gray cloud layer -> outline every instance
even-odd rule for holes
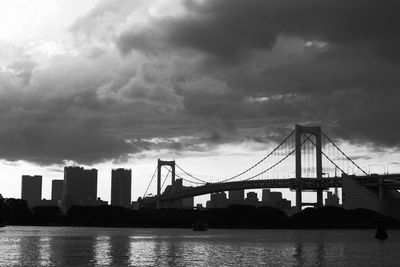
[[[260,0],[182,1],[184,13],[174,16],[145,16],[145,23],[132,19],[151,5],[150,1],[120,1],[102,1],[96,8],[76,22],[71,29],[78,55],[71,57],[57,57],[49,68],[36,69],[37,64],[26,56],[19,58],[7,66],[7,71],[0,72],[0,157],[10,160],[22,159],[43,164],[59,163],[66,159],[88,164],[109,159],[118,159],[145,150],[161,149],[200,150],[219,143],[253,140],[261,142],[276,141],[285,135],[294,123],[322,123],[331,134],[355,142],[366,142],[381,146],[400,146],[400,119],[397,104],[400,98],[400,54],[397,48],[400,44],[399,19],[396,12],[400,6],[398,1],[354,0],[350,1],[316,0],[295,1],[285,0]]]

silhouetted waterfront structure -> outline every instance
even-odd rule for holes
[[[218,193],[213,193],[210,195],[210,199],[206,204],[206,208],[224,208],[228,206],[229,204],[227,197],[225,192],[216,192]]]
[[[238,204],[243,205],[244,203],[244,190],[232,190],[234,191],[229,191],[229,204]]]
[[[193,196],[188,198],[179,199],[172,201],[173,202],[163,204],[161,207],[166,208],[178,208],[189,209],[193,209],[194,205],[194,200]],[[168,185],[164,191],[166,193],[180,192],[180,191],[184,190],[189,187],[183,185],[183,180],[181,179],[175,179],[177,180],[173,180],[172,185]]]
[[[51,199],[58,202],[59,201],[63,200],[62,199],[63,188],[64,182],[63,180],[52,180],[52,195]]]
[[[208,225],[206,221],[196,220],[193,224],[193,231],[207,231],[208,229]]]
[[[257,193],[255,192],[248,192],[246,195],[245,204],[247,205],[254,206],[256,206],[254,207],[259,206],[259,201],[257,195]]]
[[[22,199],[26,200],[29,206],[33,207],[40,204],[42,193],[42,176],[38,175],[32,176],[27,175],[23,175],[22,177],[21,190],[21,199]]]
[[[225,208],[231,205],[239,204],[240,205],[246,205],[258,207],[261,206],[271,206],[283,210],[291,210],[291,202],[288,200],[283,198],[281,192],[272,192],[268,189],[263,189],[262,200],[263,201],[259,201],[258,197],[256,192],[247,192],[245,200],[244,197],[244,190],[239,190],[229,191],[229,200],[227,197],[225,192],[212,193],[208,202],[207,200],[206,208]]]
[[[118,168],[120,169],[114,169],[112,170],[111,185],[111,205],[127,207],[130,207],[131,203],[131,171],[132,170],[128,169]]]
[[[327,192],[327,196],[325,200],[325,206],[336,206],[336,207],[340,206],[339,201],[339,197],[337,193],[333,193],[329,191]]]
[[[63,208],[65,212],[69,207],[73,205],[92,206],[96,205],[97,199],[97,169],[85,169],[81,167],[64,167],[64,175],[63,202]]]
[[[196,204],[195,209],[198,210],[203,210],[204,208],[202,204],[201,203],[197,203],[199,204]]]
[[[38,206],[59,206],[59,201],[55,200],[51,200],[43,199],[38,203]]]
[[[375,237],[377,239],[384,240],[388,238],[387,231],[386,233],[386,228],[385,226],[382,218],[381,217],[378,223],[377,231]]]
[[[98,197],[95,203],[96,206],[103,206],[108,205],[108,202],[104,200],[103,200],[99,197]]]
[[[288,200],[284,198],[283,197],[281,192],[271,192],[270,189],[263,189],[262,194],[262,205],[274,207],[283,210],[287,210],[291,209],[291,201]]]
[[[343,175],[342,180],[342,192],[343,200],[342,198],[343,207],[347,209],[365,208],[396,218],[400,219],[400,191],[399,193],[400,185],[400,174],[395,174],[379,175],[374,174],[366,176],[349,176]]]

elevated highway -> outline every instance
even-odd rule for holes
[[[306,178],[298,179],[294,178],[286,179],[251,180],[247,181],[228,182],[220,183],[210,183],[200,186],[186,188],[180,191],[166,194],[166,193],[153,197],[144,199],[145,203],[154,202],[158,200],[164,202],[172,201],[178,199],[188,198],[217,192],[237,190],[272,188],[287,188],[291,189],[300,188],[303,190],[325,190],[329,188],[333,188],[342,187],[342,178],[337,177],[335,178],[324,178],[320,179],[312,178]]]

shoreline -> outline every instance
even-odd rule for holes
[[[348,210],[338,207],[307,208],[291,216],[287,216],[283,211],[269,206],[257,207],[236,205],[225,208],[201,210],[159,209],[161,210],[149,209],[131,210],[114,206],[72,206],[66,214],[62,214],[58,207],[35,207],[32,212],[27,208],[19,208],[4,210],[0,214],[3,221],[8,225],[22,226],[87,227],[140,228],[184,228],[191,229],[196,221],[202,221],[207,223],[209,229],[334,229],[376,229],[378,223],[383,221],[387,229],[400,229],[400,220],[385,216],[370,210],[360,209]]]
[[[175,226],[177,227],[154,225],[136,225],[114,224],[110,225],[104,224],[63,224],[46,223],[42,224],[9,224],[5,227],[11,226],[15,226],[40,227],[67,227],[76,228],[80,227],[95,228],[132,228],[155,229],[192,229],[192,226]],[[212,227],[208,227],[208,229],[215,229],[238,230],[361,230],[376,229],[377,225],[366,225],[362,226],[338,227],[325,227],[321,226],[309,227],[290,227],[292,226],[284,227],[232,227],[228,226]],[[385,228],[388,230],[400,230],[400,226],[393,226],[389,226]]]

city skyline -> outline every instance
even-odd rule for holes
[[[135,169],[132,170],[133,173],[132,178],[132,186],[136,188],[132,192],[132,200],[136,200],[138,197],[142,197],[148,183],[151,177],[151,167],[153,171],[157,161],[156,160],[152,162],[151,161],[143,168],[136,168],[137,173],[135,175]],[[105,165],[99,169],[97,167],[99,174],[98,196],[110,203],[111,197],[109,190],[111,187],[111,169],[116,168],[127,168],[128,166],[124,164],[114,166]],[[53,179],[63,179],[63,166],[59,166],[59,170],[56,170],[55,175],[47,176],[42,175],[43,177],[43,185],[42,192],[43,198],[51,199],[51,184]],[[197,157],[193,157],[191,161],[183,161],[189,163],[189,166],[193,166],[193,170],[199,169],[201,170],[203,165],[208,163],[207,159],[204,161],[199,161]],[[284,196],[293,201],[295,201],[294,192],[285,189],[281,190],[277,190],[283,192]],[[225,161],[241,163],[242,159],[235,157],[238,155],[234,154],[228,158],[224,157],[223,160]],[[209,200],[209,196],[207,194],[206,196],[196,197],[195,203],[201,203],[205,205],[207,200]],[[10,195],[5,192],[2,196],[11,197],[19,198],[21,192],[17,190],[14,190],[14,194]],[[20,172],[21,176],[16,178],[15,184],[20,188],[20,184],[22,175],[26,175],[28,172]],[[382,174],[386,172],[386,168],[382,169],[378,164],[378,168],[371,172],[381,173]],[[266,154],[262,151],[258,151],[259,157],[254,159],[253,163],[257,161]],[[156,194],[156,187],[154,183],[150,189],[150,193]],[[315,199],[311,194],[305,193],[306,199]],[[39,171],[34,171],[28,173],[35,174],[43,174]],[[213,169],[214,173],[221,172],[221,170],[217,168]],[[144,178],[144,181],[141,185],[137,179]],[[213,182],[217,181],[214,176],[209,176]],[[92,166],[81,165],[85,168],[92,168]],[[255,155],[253,154],[247,155],[247,159]],[[236,167],[237,171],[240,171],[244,168]],[[198,172],[194,172],[194,174],[199,174],[203,177],[199,170]],[[218,156],[213,159],[218,161]],[[371,171],[370,167],[365,170]],[[261,193],[260,189],[255,191]],[[199,165],[195,165],[196,161]],[[326,196],[326,191],[323,195]],[[230,163],[224,163],[228,165]]]
[[[127,168],[127,165],[116,165],[120,167],[106,165],[105,167],[98,169],[101,179],[101,184],[98,185],[98,197],[111,203],[111,196],[110,192],[111,184],[111,170],[117,168]],[[148,183],[151,177],[150,167],[154,168],[156,165],[156,161],[152,162],[153,166],[148,165],[146,170],[142,169],[143,171],[147,171],[147,175],[143,175],[143,173],[138,173],[135,178],[135,170],[132,170],[133,173],[132,178],[132,187],[138,186],[132,192],[132,201],[135,201],[138,197],[142,197]],[[39,175],[43,177],[42,198],[51,199],[51,184],[53,180],[62,179],[64,175],[63,170],[64,166],[60,166],[60,169],[56,171],[56,176],[45,176],[40,173],[42,172],[33,172],[29,175]],[[277,191],[283,192],[284,196],[293,202],[295,199],[295,192],[285,189],[274,189]],[[200,203],[205,206],[207,200],[209,200],[209,194],[195,198],[195,203]],[[15,190],[13,195],[8,195],[7,192],[2,196],[9,197],[19,198],[21,193]],[[377,168],[374,173],[386,174],[386,168]],[[311,193],[305,192],[305,198],[313,201],[314,197]],[[156,187],[154,181],[149,192],[155,195],[156,191]],[[19,184],[17,185],[20,189],[21,180],[20,180],[23,175],[27,175],[27,172],[20,172],[22,173],[20,177],[18,177],[20,181],[16,180]],[[234,160],[240,163],[241,159],[234,158],[234,154],[230,159],[224,159],[231,162]],[[141,187],[138,181],[138,178],[145,178],[145,179]],[[261,152],[264,154],[260,154],[259,158],[255,159],[253,163],[259,160],[266,152]],[[210,176],[212,182],[218,181],[214,177]],[[94,168],[94,167],[82,165],[83,168]],[[255,192],[261,193],[261,189],[256,189]],[[197,162],[197,158],[193,158],[193,162]],[[328,192],[324,191],[324,198]],[[365,170],[371,171],[371,169],[369,168]],[[240,172],[242,169],[237,168]],[[189,164],[189,166],[197,166],[193,165]],[[166,184],[170,184],[169,180]],[[247,190],[251,192],[255,190]],[[252,155],[248,155],[249,158]],[[379,165],[378,165],[380,167],[384,167]]]
[[[51,199],[41,198],[42,192],[42,176],[38,175],[23,175],[21,185],[22,189],[20,199],[26,200],[28,205],[31,209],[37,206],[58,206],[65,214],[72,205],[85,206],[92,206],[105,205],[118,206],[130,209],[135,209],[140,208],[136,200],[130,201],[131,185],[131,170],[127,169],[111,169],[111,186],[110,190],[111,198],[111,203],[102,200],[97,195],[97,169],[87,169],[77,166],[66,166],[64,169],[64,180],[52,180]],[[199,203],[195,204],[193,198],[185,199],[165,206],[165,208],[177,208],[190,209],[195,208],[199,209],[222,208],[226,208],[232,205],[245,205],[257,207],[266,206],[274,207],[282,210],[286,212],[290,215],[296,212],[296,207],[291,205],[291,201],[284,198],[282,192],[266,188],[261,190],[261,197],[253,189],[243,190],[236,190],[222,191],[210,194],[210,200],[206,202],[205,206]],[[328,196],[324,200],[324,205],[331,206],[340,206],[340,201],[337,188],[334,193],[330,191],[326,190]],[[178,178],[172,187],[168,185],[163,193],[168,193],[185,189],[182,185],[182,179]],[[87,187],[94,187],[94,190]]]
[[[229,203],[259,206],[259,201],[256,192],[248,191],[244,200],[245,189],[262,189],[262,205],[273,206],[292,213],[291,201],[283,198],[281,192],[270,192],[269,188],[283,188],[295,192],[296,203],[295,210],[300,213],[305,206],[324,207],[324,192],[327,205],[339,206],[340,202],[338,188],[342,188],[342,203],[344,208],[349,209],[365,208],[388,215],[398,217],[400,213],[395,209],[398,202],[398,182],[399,174],[382,174],[368,173],[344,153],[325,133],[320,126],[313,126],[295,125],[295,129],[274,149],[265,157],[245,170],[224,180],[213,182],[206,181],[192,175],[174,161],[157,160],[157,165],[144,194],[136,203],[131,201],[132,189],[131,170],[119,168],[111,170],[111,205],[115,206],[157,209],[192,209],[203,205],[194,202],[194,197],[207,195],[211,193],[210,200],[206,204],[207,208],[228,206]],[[81,167],[66,166],[64,170],[64,179],[62,186],[61,200],[55,200],[65,213],[73,206],[95,206],[108,204],[97,197],[97,169],[85,169]],[[21,198],[28,201],[32,207],[40,202],[47,205],[54,200],[53,194],[56,189],[52,187],[52,201],[41,200],[41,192],[42,176],[23,176],[22,177],[22,191]],[[156,194],[147,193],[156,176]],[[304,192],[315,193],[316,200],[312,201],[304,196]],[[162,168],[167,169],[167,174],[162,181]],[[171,184],[164,187],[170,173]],[[197,185],[193,186],[184,185],[183,181]],[[224,191],[230,191],[228,200]],[[327,191],[334,188],[335,194]]]

